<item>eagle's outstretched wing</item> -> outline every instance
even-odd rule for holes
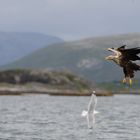
[[[122,59],[130,61],[128,60],[131,60],[133,61],[140,60],[140,57],[138,55],[140,52],[140,47],[133,48],[127,49],[125,49],[125,45],[122,46],[117,49],[120,53],[121,51],[122,57]]]
[[[126,45],[124,45],[120,47],[116,50],[120,51],[125,49]]]

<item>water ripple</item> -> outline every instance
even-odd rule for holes
[[[58,139],[65,140],[125,140],[140,140],[140,132],[139,134],[140,128],[140,96],[125,96],[121,95],[112,97],[99,97],[98,99],[97,110],[101,113],[97,115],[96,120],[95,128],[92,130],[87,129],[86,119],[80,116],[82,110],[86,109],[88,102],[90,97],[67,97],[61,96],[59,97],[43,95],[32,95],[28,96],[0,96],[0,139],[5,140],[60,140]]]

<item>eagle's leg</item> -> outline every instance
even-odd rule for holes
[[[122,81],[122,82],[124,85],[127,81],[126,76]]]
[[[122,81],[123,85],[124,84],[128,83],[131,87],[132,83],[132,79],[129,77],[125,77]]]
[[[129,76],[129,84],[131,87],[132,83],[132,80]]]

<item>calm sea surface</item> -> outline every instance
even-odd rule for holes
[[[0,140],[140,140],[140,96],[135,95],[117,95],[113,97],[98,97],[97,109],[100,113],[96,115],[96,124],[94,129],[88,129],[87,127],[86,118],[81,118],[81,112],[86,109],[89,101],[90,97],[75,97],[59,96],[37,95],[26,95],[22,96],[0,96]]]

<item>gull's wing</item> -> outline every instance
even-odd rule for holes
[[[87,114],[87,120],[88,128],[91,128],[89,129],[93,128],[93,127],[95,123],[95,114],[91,113],[93,114]]]
[[[97,100],[96,95],[92,94],[91,97],[90,101],[88,105],[87,119],[88,126],[89,128],[93,128],[93,126],[95,122],[95,117],[94,113],[96,104],[97,104]]]
[[[90,113],[94,112],[96,104],[97,104],[97,99],[95,94],[92,94],[90,100],[89,104],[88,105],[88,113]]]

